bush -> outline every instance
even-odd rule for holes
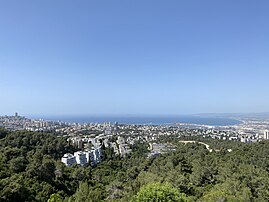
[[[186,202],[187,200],[185,194],[180,193],[177,189],[173,187],[169,184],[167,183],[163,184],[159,183],[153,183],[142,187],[133,200],[133,202]]]

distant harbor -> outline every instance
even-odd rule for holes
[[[202,136],[210,134],[213,135],[209,137],[227,139],[227,137],[223,137],[224,132],[227,135],[229,140],[239,140],[242,142],[246,143],[258,141],[261,139],[269,139],[269,119],[259,120],[246,118],[213,117],[193,115],[193,116],[113,116],[69,116],[61,117],[57,116],[51,117],[46,116],[38,117],[31,117],[27,118],[16,113],[12,116],[0,116],[0,126],[11,131],[25,130],[30,131],[43,131],[53,132],[60,135],[87,134],[86,130],[90,134],[94,134],[98,131],[96,135],[103,134],[116,134],[118,127],[125,128],[128,132],[131,127],[135,129],[140,128],[145,132],[152,129],[162,132],[164,130],[190,130],[200,134],[201,131],[206,131],[201,134]]]
[[[199,125],[218,126],[229,126],[236,125],[241,123],[241,121],[230,118],[215,118],[211,117],[193,116],[52,116],[50,117],[41,117],[47,120],[57,121],[59,120],[64,122],[75,123],[81,123],[79,124],[88,123],[106,123],[110,122],[113,123],[117,122],[120,124],[127,124],[148,125],[171,125],[183,123],[184,124],[195,124]],[[36,118],[41,118],[39,117],[33,117]]]

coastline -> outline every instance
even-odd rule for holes
[[[190,125],[194,126],[213,127],[234,126],[243,122],[239,120],[231,118],[210,117],[206,117],[191,115],[193,116],[62,116],[40,117],[43,119],[53,121],[59,121],[71,123],[78,123],[82,124],[93,123],[114,123],[116,122],[120,124],[147,125]],[[39,119],[41,118],[35,116],[30,118]]]

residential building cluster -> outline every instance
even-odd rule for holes
[[[66,166],[70,167],[74,165],[79,165],[84,166],[89,165],[93,166],[101,162],[103,158],[102,150],[99,146],[99,148],[95,148],[91,150],[79,151],[78,151],[73,154],[68,153],[64,155],[61,159],[61,160]]]
[[[21,130],[34,131],[50,131],[54,132],[56,130],[60,128],[66,127],[69,124],[59,121],[49,121],[42,119],[37,120],[35,119],[31,119],[21,116],[18,115],[16,112],[14,116],[0,116],[0,127],[2,127],[8,130],[15,131]]]
[[[165,153],[175,151],[176,149],[173,145],[162,143],[149,143],[149,150],[150,152],[148,154],[148,158],[150,158],[158,156]]]

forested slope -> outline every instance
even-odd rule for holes
[[[177,147],[176,151],[168,153],[152,159],[146,158],[147,145],[139,144],[134,147],[132,155],[122,158],[113,156],[111,150],[105,150],[106,159],[96,167],[79,167],[67,168],[59,161],[64,153],[74,151],[64,138],[58,138],[53,134],[26,132],[7,132],[0,130],[0,201],[47,201],[50,197],[60,201],[74,201],[78,202],[97,201],[143,201],[139,197],[144,190],[150,190],[154,187],[161,185],[165,187],[170,187],[187,201],[269,201],[269,141],[250,144],[242,144],[235,142],[205,139],[204,141],[212,147],[218,147],[221,151],[210,153],[203,145],[195,144],[180,144],[177,139],[168,139],[162,141],[168,141]],[[229,153],[226,148],[233,149]],[[146,184],[150,188],[144,187]]]

